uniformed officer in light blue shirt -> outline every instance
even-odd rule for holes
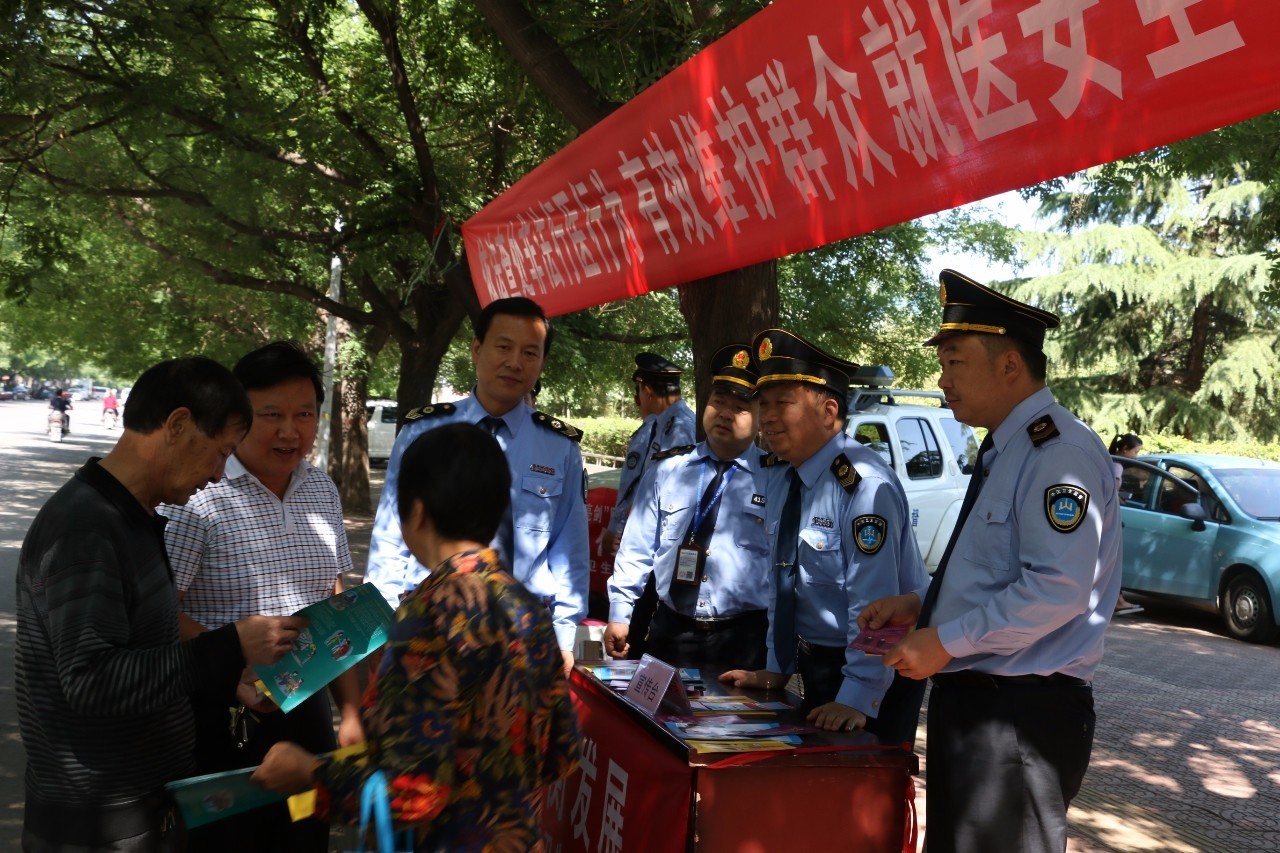
[[[681,397],[680,380],[683,370],[662,356],[647,351],[635,355],[636,368],[631,377],[634,387],[634,402],[642,417],[642,424],[630,437],[618,487],[617,500],[602,540],[604,553],[616,551],[632,506],[635,491],[652,455],[676,447],[692,445],[696,442],[696,426],[694,413]]]
[[[764,526],[765,500],[760,451],[753,445],[758,429],[754,370],[746,343],[721,348],[713,357],[711,393],[702,417],[706,441],[656,453],[642,478],[609,582],[610,615],[605,637],[606,651],[615,658],[627,657],[633,607],[650,577],[660,598],[648,631],[648,653],[674,664],[706,664],[721,667],[763,667],[767,626],[768,542]]]
[[[540,306],[530,299],[516,297],[493,301],[477,317],[471,351],[477,379],[473,395],[455,404],[428,405],[409,412],[393,447],[375,520],[365,580],[374,583],[392,606],[420,583],[430,569],[415,562],[401,536],[397,502],[400,458],[418,435],[443,424],[457,422],[475,423],[493,433],[507,455],[512,475],[512,507],[492,545],[517,579],[548,602],[568,673],[578,621],[585,615],[589,572],[584,470],[578,443],[582,435],[575,427],[530,407],[524,400],[541,375],[553,333]]]
[[[927,579],[911,527],[911,515],[901,483],[879,456],[842,431],[850,379],[858,366],[836,358],[789,332],[773,329],[758,334],[752,346],[758,363],[761,431],[775,458],[767,460],[766,525],[772,541],[769,652],[765,670],[726,672],[721,678],[741,686],[782,687],[789,673],[800,671],[810,720],[824,730],[864,728],[893,744],[913,740],[924,688],[896,681],[879,660],[849,646],[858,633],[857,615],[869,601],[920,587]],[[895,682],[903,689],[889,692]]]
[[[930,585],[908,594],[871,604],[861,618],[868,625],[919,623],[917,628],[885,656],[885,663],[914,679],[933,679],[928,718],[928,847],[930,851],[1062,851],[1066,844],[1066,808],[1079,789],[1089,761],[1094,723],[1091,681],[1101,659],[1104,634],[1119,592],[1121,542],[1116,481],[1106,446],[1091,429],[1057,403],[1045,383],[1046,361],[1042,348],[1046,330],[1059,326],[1058,316],[1010,298],[948,269],[942,272],[943,326],[925,345],[936,346],[942,371],[939,384],[958,421],[988,430],[955,531]]]

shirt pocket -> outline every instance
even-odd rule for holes
[[[1016,566],[1011,554],[1012,534],[1012,504],[1007,500],[996,498],[984,501],[980,497],[965,524],[965,540],[962,555],[967,562],[1002,571],[1012,570]]]
[[[693,506],[674,503],[669,503],[659,509],[659,540],[666,542],[676,542],[685,538],[688,533],[694,515]]]
[[[523,476],[516,500],[514,526],[525,530],[550,531],[564,484],[563,479],[537,474],[530,473]]]
[[[736,514],[737,518],[729,518],[724,520],[731,521],[735,526],[734,536],[737,546],[756,554],[767,554],[769,549],[769,540],[766,534],[764,519],[761,513],[745,510]]]
[[[804,528],[799,533],[799,557],[801,576],[809,583],[815,585],[842,586],[844,574],[840,534],[832,530],[813,528]]]

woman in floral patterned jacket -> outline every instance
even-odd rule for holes
[[[547,608],[504,570],[488,545],[506,511],[511,473],[496,439],[475,426],[455,423],[425,433],[405,452],[401,469],[400,511],[405,541],[417,560],[435,570],[400,603],[379,671],[364,697],[363,724],[369,739],[367,752],[347,760],[318,757],[289,742],[274,746],[253,778],[267,788],[289,794],[316,787],[319,811],[355,818],[363,781],[377,768],[385,772],[396,827],[414,827],[417,851],[526,850],[540,847],[539,815],[546,787],[573,769],[579,743],[567,682],[560,673],[561,660]]]

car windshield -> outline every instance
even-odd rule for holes
[[[1214,474],[1225,490],[1246,513],[1261,520],[1280,521],[1280,469],[1264,468],[1252,468],[1230,469],[1214,468]]]

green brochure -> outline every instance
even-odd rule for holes
[[[363,584],[304,608],[295,614],[309,619],[309,626],[299,633],[292,649],[273,665],[253,667],[272,698],[286,714],[387,641],[387,629],[394,617],[394,612],[373,584]]]
[[[164,786],[171,793],[181,810],[185,824],[189,829],[286,799],[283,795],[275,793],[250,782],[250,777],[257,767],[242,769],[193,777],[168,783]]]

